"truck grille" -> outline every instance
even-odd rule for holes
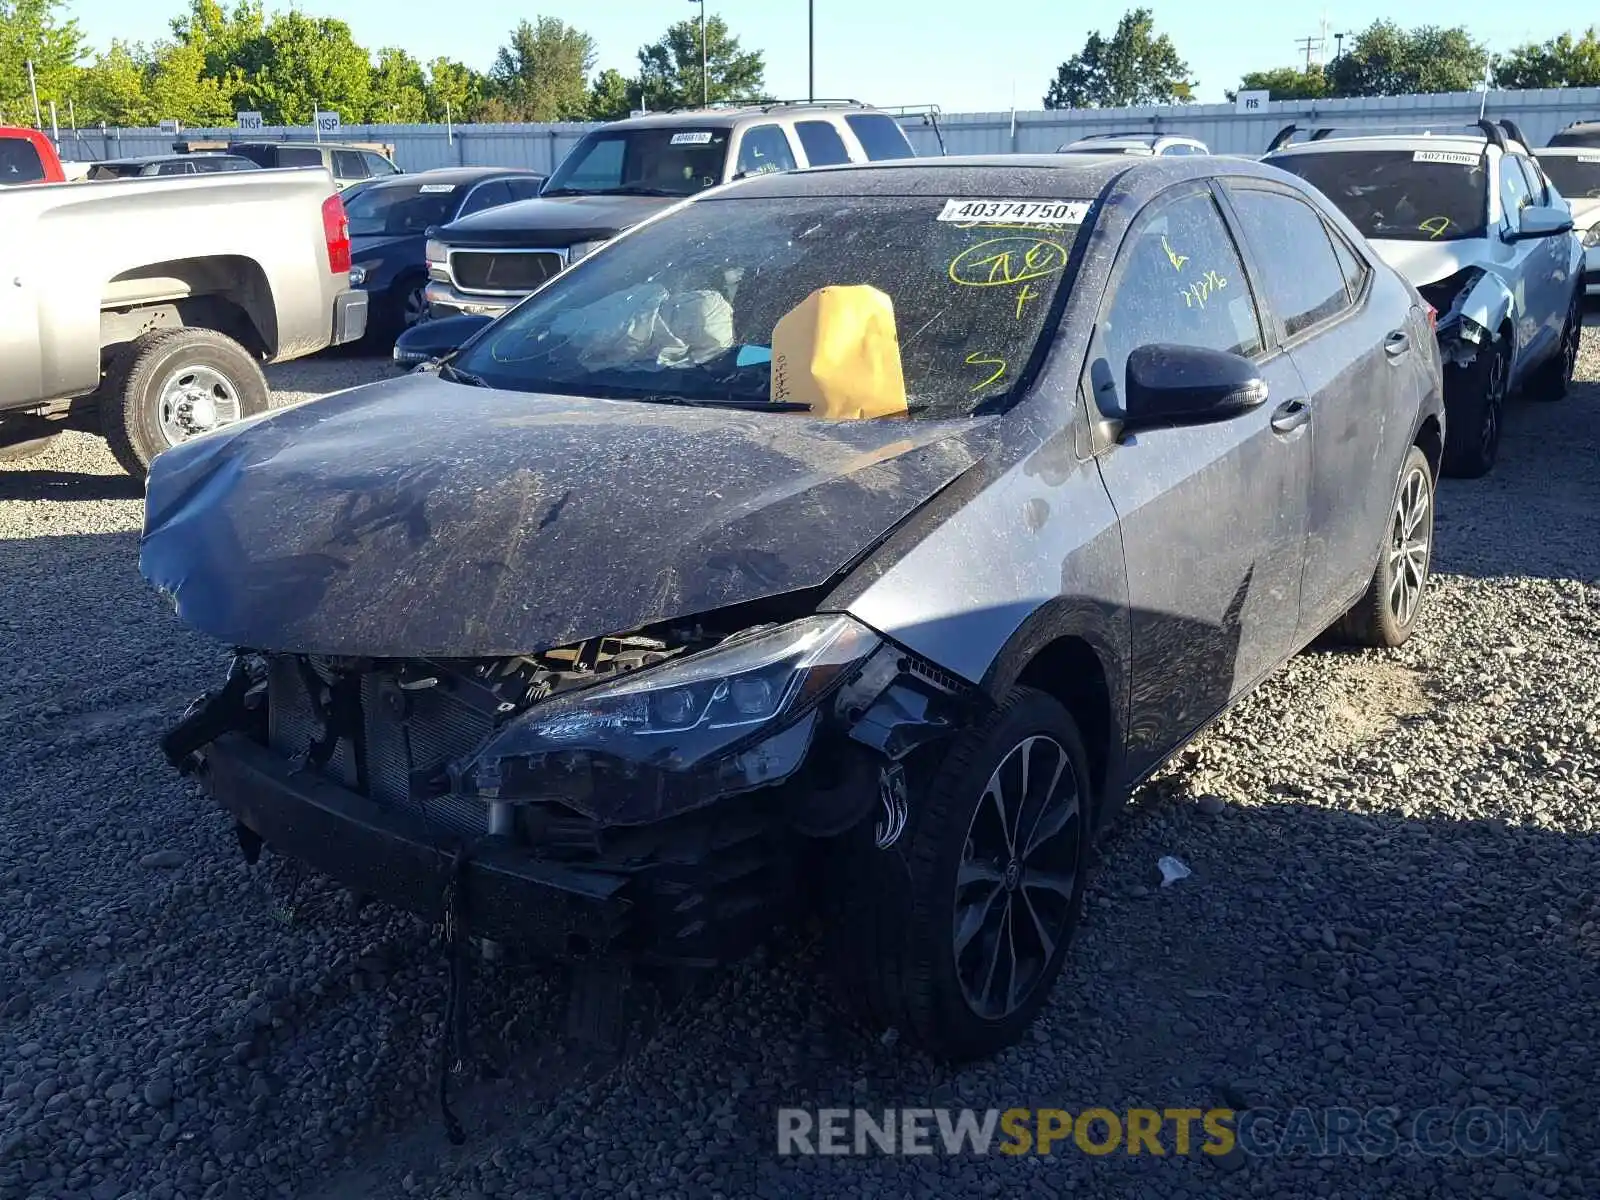
[[[451,273],[459,290],[499,294],[510,294],[530,292],[563,269],[566,257],[559,251],[543,250],[539,251],[457,251],[450,257]]]
[[[392,674],[372,671],[361,676],[361,735],[365,759],[366,788],[359,788],[356,748],[348,737],[340,739],[323,773],[387,807],[414,814],[441,828],[471,837],[487,833],[487,805],[454,795],[430,795],[419,785],[449,762],[478,748],[492,732],[493,720],[438,689],[401,693]],[[268,672],[268,731],[271,748],[290,759],[305,753],[322,730],[296,658],[273,656]],[[313,659],[312,670],[323,683],[331,682],[333,675]],[[402,701],[407,711],[403,718],[398,707]]]

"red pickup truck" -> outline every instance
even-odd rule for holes
[[[45,135],[35,129],[0,126],[0,187],[15,185],[65,182],[65,175],[55,148]]]

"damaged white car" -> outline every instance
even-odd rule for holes
[[[1296,125],[1280,130],[1263,162],[1299,176],[1323,192],[1369,240],[1374,250],[1418,289],[1434,310],[1445,371],[1448,433],[1443,462],[1444,474],[1473,478],[1488,473],[1497,458],[1505,399],[1517,389],[1540,399],[1562,399],[1570,386],[1582,333],[1583,251],[1574,230],[1574,215],[1560,189],[1552,187],[1514,123],[1483,120],[1468,132],[1353,135],[1326,128],[1312,131],[1308,141],[1291,144]]]
[[[1588,297],[1600,297],[1600,132],[1596,132],[1595,144],[1550,146],[1537,152],[1537,163],[1550,182],[1568,202],[1573,216],[1575,231],[1580,237],[1584,252],[1585,292]]]

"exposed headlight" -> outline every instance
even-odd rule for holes
[[[1582,239],[1582,244],[1585,249],[1600,246],[1600,224],[1596,224],[1584,233]]]
[[[455,773],[457,790],[487,800],[561,802],[591,817],[613,824],[640,824],[706,804],[722,796],[781,781],[799,769],[818,721],[818,704],[881,644],[878,636],[845,615],[816,616],[730,640],[710,650],[540,704],[507,725]]]
[[[586,257],[607,243],[603,240],[577,242],[567,248],[567,259],[568,265],[572,265]]]
[[[424,256],[429,278],[444,282],[450,282],[448,262],[448,247],[440,241],[430,239],[425,242]]]

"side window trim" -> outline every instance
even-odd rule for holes
[[[1351,316],[1358,306],[1345,287],[1347,302],[1340,310],[1296,331],[1292,336],[1288,334],[1281,315],[1271,308],[1265,288],[1259,285],[1261,276],[1257,260],[1252,250],[1247,260],[1247,269],[1252,277],[1252,292],[1257,298],[1258,308],[1264,313],[1271,310],[1274,337],[1280,347],[1286,350],[1324,332],[1334,324]],[[1329,253],[1333,254],[1333,234],[1326,217],[1317,207],[1291,189],[1269,180],[1260,180],[1250,177],[1228,177],[1228,185],[1239,189],[1274,193],[1304,205],[1314,213],[1329,239]],[[1228,203],[1225,207],[1236,240],[1249,244],[1249,235],[1236,210]],[[1367,277],[1371,275],[1370,265],[1359,254],[1357,259],[1367,266]]]
[[[1374,271],[1373,266],[1359,250],[1324,214],[1322,218],[1325,229],[1336,249],[1342,246],[1360,269],[1359,287],[1352,293],[1347,289],[1351,307],[1359,307],[1370,293]]]

